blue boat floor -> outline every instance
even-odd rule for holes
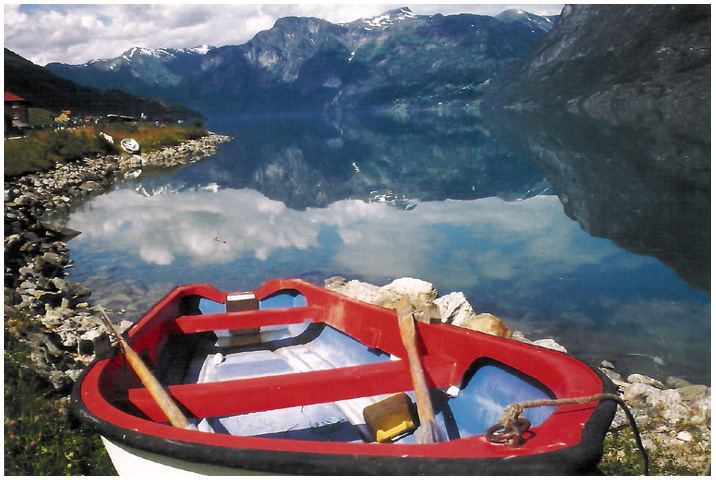
[[[288,340],[304,333],[310,324],[282,328],[262,331],[260,340],[264,343],[283,341],[284,346],[273,349],[250,349],[234,351],[230,348],[226,349],[229,353],[209,353],[193,358],[183,383],[203,383],[331,369],[380,361],[391,361],[389,355],[372,352],[351,338],[326,326],[315,339],[306,343],[293,344]],[[236,435],[294,439],[301,440],[357,442],[370,441],[372,436],[363,420],[363,408],[387,396],[370,397],[237,415],[202,419],[198,424],[199,430]],[[216,346],[227,345],[226,337],[219,337]]]
[[[384,353],[369,349],[350,337],[330,327],[308,323],[264,330],[258,336],[220,336],[214,344],[196,351],[206,352],[193,358],[185,374],[184,383],[205,383],[329,369],[380,362],[388,362],[397,359]],[[200,431],[246,436],[322,441],[361,442],[375,441],[363,418],[363,408],[389,396],[381,395],[230,416],[195,419]],[[485,364],[469,374],[460,386],[459,395],[453,398],[441,390],[433,389],[431,395],[439,427],[451,440],[484,433],[487,427],[497,422],[505,406],[512,402],[552,397],[549,391],[534,381],[498,365]],[[526,415],[534,426],[540,425],[552,412],[555,407],[541,407],[536,409],[530,409]],[[415,434],[409,434],[396,441],[400,443],[415,443]],[[354,381],[346,377],[345,382]],[[412,392],[405,392],[413,398]]]

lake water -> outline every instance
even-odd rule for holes
[[[359,116],[329,119],[309,116],[246,118],[218,114],[208,121],[209,128],[235,138],[204,162],[169,170],[148,172],[89,203],[71,214],[67,225],[84,233],[68,243],[75,263],[71,279],[86,283],[93,291],[92,299],[133,321],[177,284],[205,282],[230,291],[254,288],[271,277],[300,277],[319,284],[332,275],[382,284],[404,275],[431,281],[442,294],[462,290],[477,312],[491,312],[530,338],[553,337],[589,364],[608,358],[622,374],[640,372],[663,378],[669,374],[710,385],[710,172],[703,169],[708,165],[709,144],[655,132],[656,137],[575,121],[515,119],[480,120],[434,115],[399,118]],[[673,158],[686,158],[688,166],[675,173],[671,166]]]

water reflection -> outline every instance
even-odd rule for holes
[[[208,195],[200,190],[146,197],[122,188],[98,198],[87,208],[72,217],[70,226],[83,232],[76,245],[85,245],[90,250],[114,251],[123,257],[134,256],[151,265],[170,265],[178,258],[185,258],[197,265],[224,264],[248,255],[264,261],[280,249],[306,250],[317,248],[333,250],[335,266],[362,277],[377,280],[408,274],[429,275],[450,288],[471,287],[487,280],[511,281],[522,297],[535,294],[530,286],[539,277],[565,275],[580,267],[597,264],[620,252],[602,241],[599,249],[572,222],[564,221],[561,206],[555,197],[542,196],[519,202],[507,202],[494,198],[466,201],[426,202],[409,212],[383,205],[355,200],[343,200],[321,209],[295,210],[254,190],[227,189]]]
[[[182,190],[200,184],[217,184],[225,188],[252,188],[272,199],[282,201],[290,208],[324,207],[338,200],[349,199],[375,200],[391,195],[406,202],[398,202],[403,206],[414,205],[416,201],[454,199],[471,199],[495,196],[507,199],[525,198],[550,192],[549,185],[540,171],[526,157],[516,155],[493,137],[482,124],[454,118],[425,117],[421,123],[395,121],[385,117],[365,116],[347,116],[335,121],[317,116],[266,116],[238,117],[231,115],[214,117],[209,123],[210,128],[232,135],[237,140],[223,147],[211,162],[188,166],[160,176],[144,176],[137,180],[137,186],[151,193],[159,189]]]
[[[557,192],[567,215],[576,220],[591,235],[608,238],[630,251],[655,257],[676,269],[680,276],[695,287],[706,291],[710,290],[710,139],[700,130],[692,132],[675,131],[656,119],[644,120],[638,130],[625,126],[613,125],[573,114],[543,111],[530,113],[495,115],[491,122],[494,132],[520,155],[531,159],[542,171]]]
[[[533,336],[553,336],[587,361],[614,360],[622,373],[639,372],[657,376],[682,375],[695,382],[710,382],[709,274],[710,270],[710,169],[708,140],[677,134],[658,125],[645,125],[642,131],[598,123],[575,115],[544,113],[494,115],[484,120],[422,116],[418,119],[362,116],[330,119],[312,117],[212,118],[209,127],[236,137],[210,160],[169,171],[148,172],[73,214],[68,225],[84,233],[69,243],[76,266],[73,277],[90,285],[95,300],[136,313],[144,311],[175,285],[205,281],[229,290],[253,288],[268,278],[298,276],[317,283],[334,274],[380,283],[405,275],[431,280],[441,292],[464,291],[477,310],[493,312]]]
[[[154,287],[206,281],[227,289],[253,288],[270,277],[299,276],[319,282],[334,273],[380,283],[403,275],[430,279],[444,294],[452,290],[465,291],[476,308],[501,315],[513,326],[533,333],[556,336],[585,358],[621,360],[624,366],[646,362],[639,371],[645,372],[662,366],[628,352],[666,357],[671,372],[702,379],[708,356],[707,326],[702,320],[708,316],[708,299],[688,288],[669,269],[654,259],[629,254],[609,241],[592,237],[563,214],[563,208],[556,196],[539,196],[513,203],[495,197],[463,201],[424,201],[411,211],[353,199],[337,201],[324,208],[293,209],[252,189],[189,190],[147,197],[128,189],[120,189],[94,200],[87,208],[74,214],[69,226],[84,232],[70,244],[77,265],[74,277],[90,281],[97,301],[115,296],[129,285],[147,291],[142,295],[126,292],[140,311],[150,306],[164,292]],[[675,318],[691,319],[688,329],[671,321]],[[683,347],[674,353],[673,345],[691,345],[687,360]],[[613,341],[626,328],[630,330],[630,337]]]

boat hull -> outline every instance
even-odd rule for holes
[[[155,474],[212,475],[401,475],[597,475],[596,466],[603,454],[603,439],[614,415],[614,405],[610,402],[601,402],[583,431],[581,442],[575,446],[538,455],[456,459],[428,457],[366,457],[252,450],[243,450],[184,443],[128,431],[87,416],[87,412],[75,404],[75,411],[80,414],[85,423],[93,426],[99,432],[106,449],[119,475]],[[605,382],[605,392],[613,393],[614,389]]]
[[[298,411],[306,418],[312,410],[331,403],[352,402],[413,389],[394,312],[359,302],[298,280],[273,280],[253,291],[260,307],[245,311],[207,312],[198,308],[204,298],[223,305],[229,295],[204,284],[178,287],[149,311],[128,333],[128,342],[158,370],[165,372],[169,393],[187,411],[198,430],[173,428],[118,353],[94,361],[76,383],[72,398],[73,411],[104,438],[119,472],[131,473],[125,465],[147,461],[177,471],[212,474],[266,473],[271,474],[326,475],[546,475],[594,473],[602,453],[604,437],[617,407],[613,401],[557,406],[542,419],[533,418],[528,440],[517,448],[488,442],[483,431],[499,420],[502,408],[512,402],[543,398],[568,398],[614,392],[614,386],[602,373],[566,354],[451,326],[416,324],[423,351],[421,358],[432,392],[453,407],[437,408],[451,440],[429,445],[398,441],[388,444],[352,438],[320,441],[312,435],[343,424],[341,420],[325,423],[313,417],[308,428],[289,423],[283,430],[263,429],[280,412]],[[317,347],[340,334],[380,360],[370,364],[310,365],[309,371],[250,372],[254,353],[271,354],[271,365],[280,363],[274,354],[309,345]],[[295,336],[256,344],[225,344],[220,332],[266,328],[268,336],[278,324],[300,328]],[[191,367],[179,368],[189,376],[179,378],[162,366],[193,365],[194,358],[207,358],[196,378]],[[462,423],[466,416],[477,418],[487,413],[481,424]],[[351,351],[340,347],[338,358],[352,358]],[[458,385],[461,392],[451,400],[445,396]],[[287,295],[292,304],[271,304]],[[520,390],[523,382],[541,388]],[[255,421],[255,415],[266,415],[264,424]],[[232,376],[220,378],[220,371],[232,372]],[[203,341],[213,345],[208,356]]]
[[[206,476],[229,475],[233,476],[248,475],[264,475],[268,473],[235,468],[231,468],[209,464],[192,462],[127,446],[101,436],[102,442],[119,476],[130,476],[134,478],[158,476],[162,478],[173,475],[188,476],[186,475]]]

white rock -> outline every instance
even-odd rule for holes
[[[332,277],[323,282],[328,289],[355,299],[387,308],[395,308],[403,295],[408,295],[416,309],[421,309],[436,298],[437,293],[432,284],[418,279],[406,277],[397,279],[387,285],[380,287],[356,280],[346,281],[341,277]]]
[[[409,277],[404,277],[395,280],[387,285],[379,288],[378,293],[378,304],[387,308],[392,308],[396,307],[401,297],[405,295],[409,296],[411,301],[416,308],[421,309],[427,304],[433,302],[437,296],[437,291],[431,283],[421,280]]]
[[[677,434],[676,438],[684,442],[689,442],[693,440],[693,438],[692,434],[687,431],[682,431]]]
[[[658,391],[655,387],[641,383],[633,383],[628,386],[625,390],[623,396],[624,400],[631,404],[635,405],[646,401],[647,397],[653,393],[653,392]]]
[[[355,299],[387,308],[394,309],[402,296],[408,295],[417,312],[427,312],[427,316],[433,317],[436,305],[442,322],[507,338],[511,338],[511,332],[499,318],[488,313],[476,314],[463,294],[455,292],[437,299],[437,291],[431,283],[408,277],[400,278],[382,287],[354,280],[348,281],[341,277],[331,277],[324,282],[325,288]]]
[[[648,395],[646,399],[647,404],[658,411],[665,420],[671,423],[675,423],[690,418],[690,412],[688,408],[682,404],[682,398],[678,391],[674,390],[662,390],[654,389],[655,391]]]
[[[544,339],[540,339],[532,342],[533,345],[558,351],[565,353],[567,353],[567,349],[558,343],[554,339],[548,338]]]
[[[79,337],[83,340],[93,341],[97,338],[101,336],[103,332],[101,330],[97,329],[91,329],[93,330],[89,330],[83,334]]]
[[[345,279],[341,282],[339,277],[333,277],[326,281],[325,285],[328,289],[357,300],[373,304],[377,304],[378,293],[379,287],[374,285],[356,280],[345,281]]]
[[[135,324],[131,321],[127,320],[121,320],[117,326],[118,332],[123,333],[134,325]]]
[[[523,332],[519,331],[514,331],[512,335],[512,339],[518,341],[531,344],[533,342],[526,337],[525,336]]]
[[[452,292],[435,300],[435,304],[439,307],[442,322],[451,324],[455,323],[459,323],[472,313],[474,313],[474,311],[462,292]]]
[[[453,292],[435,300],[435,304],[437,305],[440,311],[441,321],[456,326],[486,333],[511,339],[512,333],[499,318],[488,313],[476,314],[472,307],[462,292]]]

